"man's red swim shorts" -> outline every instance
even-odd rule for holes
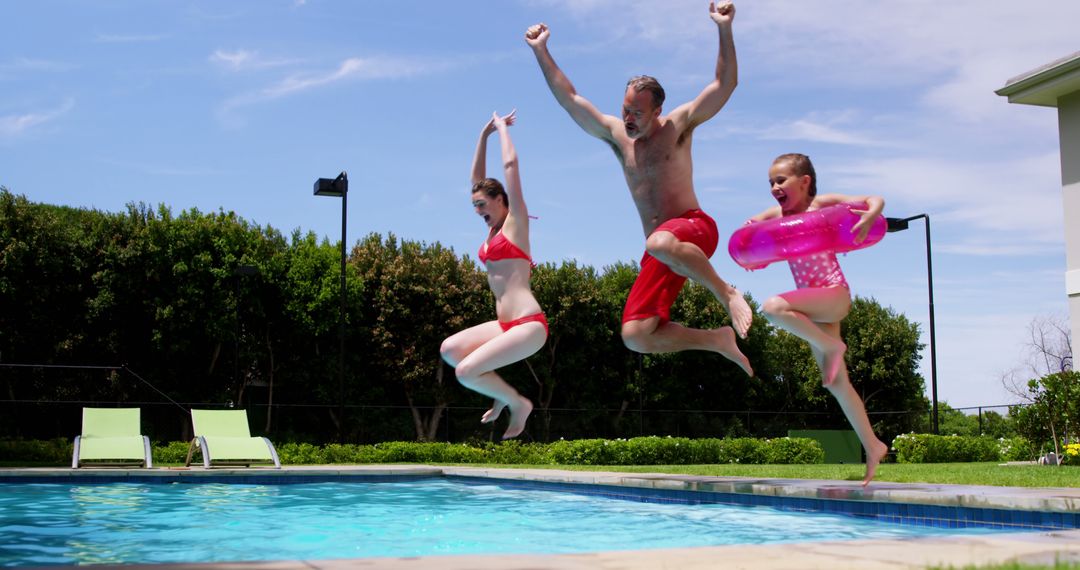
[[[646,251],[640,263],[641,268],[629,294],[622,318],[622,323],[659,316],[661,324],[670,320],[670,308],[687,278],[677,274]],[[675,235],[680,241],[692,243],[700,248],[710,259],[718,245],[719,237],[715,220],[700,210],[694,209],[666,221],[653,231],[666,231]]]

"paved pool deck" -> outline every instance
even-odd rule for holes
[[[611,570],[732,568],[772,570],[801,569],[921,569],[933,566],[962,568],[966,566],[1016,561],[1050,565],[1056,560],[1080,563],[1080,530],[1008,532],[990,535],[825,542],[616,551],[582,554],[550,555],[474,555],[200,564],[124,565],[123,569],[200,570],[209,568],[278,570],[413,569],[479,570],[594,569]],[[845,481],[704,476],[535,469],[509,469],[408,465],[379,465],[375,466],[292,466],[281,469],[77,469],[0,469],[0,482],[31,477],[69,483],[88,476],[159,478],[191,481],[210,476],[304,477],[309,476],[450,476],[684,491],[706,491],[794,498],[829,499],[1069,513],[1080,513],[1080,476],[1076,488],[1030,488],[874,482],[864,489],[858,482]]]

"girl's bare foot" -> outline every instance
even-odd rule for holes
[[[748,376],[753,376],[753,371],[750,363],[748,359],[737,346],[735,334],[731,327],[725,326],[713,331],[716,341],[716,351],[741,367]]]
[[[506,405],[498,400],[495,400],[492,407],[482,415],[481,422],[483,424],[491,423],[498,419]]]
[[[519,435],[523,432],[527,420],[533,409],[533,404],[526,398],[519,396],[517,402],[509,404],[511,416],[511,421],[502,438],[503,440],[513,438]]]
[[[866,451],[867,455],[866,468],[866,476],[862,482],[862,486],[867,486],[874,477],[876,473],[876,469],[880,462],[884,459],[888,452],[888,446],[879,440],[875,440]]]

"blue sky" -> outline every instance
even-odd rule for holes
[[[715,65],[717,39],[704,0],[481,0],[447,3],[323,0],[169,1],[107,0],[0,2],[5,39],[0,46],[0,184],[35,201],[118,211],[131,202],[228,211],[287,232],[299,227],[336,240],[340,234],[340,202],[311,196],[314,179],[349,172],[348,242],[374,231],[447,246],[473,256],[485,229],[469,207],[468,176],[476,136],[491,111],[519,110],[512,132],[519,150],[525,195],[533,215],[532,254],[539,261],[574,260],[597,267],[640,258],[644,236],[615,159],[605,145],[581,132],[554,101],[522,36],[527,26],[542,21],[552,27],[550,50],[580,91],[604,112],[617,114],[627,77],[645,72],[661,79],[671,108],[697,95]],[[773,156],[802,151],[814,159],[822,191],[880,194],[890,217],[929,213],[932,224],[939,399],[960,407],[1014,402],[1000,378],[1024,362],[1023,345],[1033,318],[1065,313],[1063,228],[1056,110],[1009,104],[993,93],[1010,78],[1075,52],[1080,3],[1070,0],[1018,4],[999,0],[819,1],[742,0],[734,24],[741,83],[726,107],[694,134],[695,180],[702,207],[717,219],[723,242],[743,220],[771,204],[766,172]],[[902,312],[928,330],[925,236],[920,220],[875,246],[840,259],[854,291]],[[713,262],[719,273],[759,300],[793,287],[784,265],[748,274],[731,262],[722,244]],[[929,353],[923,367],[929,385]]]

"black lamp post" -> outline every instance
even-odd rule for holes
[[[342,207],[341,232],[340,287],[339,337],[339,440],[343,438],[344,430],[344,369],[345,335],[346,281],[346,242],[348,181],[346,172],[342,171],[336,179],[320,178],[314,183],[314,195],[323,196],[340,197]]]
[[[939,433],[936,368],[935,325],[932,268],[930,225],[930,218],[926,213],[904,218],[886,218],[889,233],[908,229],[908,222],[922,218],[925,223],[925,234],[929,300],[929,318],[930,340],[931,370],[932,412],[932,428],[934,435]]]

